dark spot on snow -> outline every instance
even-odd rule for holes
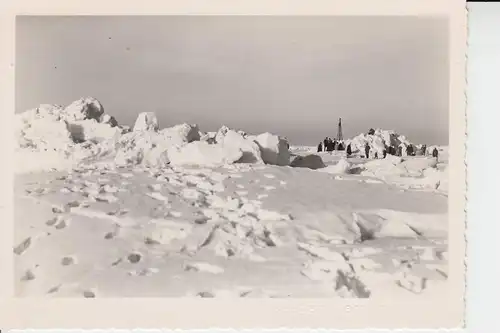
[[[208,220],[208,218],[203,216],[201,217],[199,217],[195,218],[194,223],[197,224],[206,224]]]
[[[160,244],[159,242],[155,240],[148,237],[147,236],[144,240],[144,244],[149,245],[156,245]]]
[[[52,207],[52,212],[55,213],[64,213],[64,209],[60,207]]]
[[[141,259],[141,255],[137,253],[133,253],[129,255],[128,256],[127,258],[130,263],[138,263]]]
[[[95,298],[96,296],[94,292],[90,291],[84,291],[83,293],[83,297],[88,298]]]
[[[46,222],[44,223],[49,226],[53,226],[55,223],[56,225],[56,223],[58,219],[59,218],[56,217],[52,218]]]
[[[47,293],[49,294],[53,293],[58,292],[61,286],[62,285],[58,285],[56,286],[55,286],[49,289]]]
[[[360,241],[363,242],[375,239],[374,231],[367,228],[361,223],[360,222],[356,222],[360,232]]]
[[[61,265],[66,266],[68,266],[74,264],[75,262],[74,258],[70,257],[63,257],[61,260]]]
[[[35,279],[36,278],[34,274],[31,270],[27,270],[21,279],[21,281],[30,281]]]
[[[118,259],[110,265],[115,266],[116,266],[123,261],[122,260],[120,257],[119,259]]]
[[[203,298],[212,298],[216,296],[213,293],[205,291],[201,292],[200,292],[196,295]]]
[[[20,255],[23,253],[30,247],[31,243],[31,237],[28,237],[17,246],[13,250],[15,254]]]
[[[65,220],[61,220],[56,226],[55,224],[55,228],[59,230],[62,229],[66,228],[67,226],[67,224]]]

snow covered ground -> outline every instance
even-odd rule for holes
[[[315,153],[315,147],[290,147],[290,156],[281,154],[283,142],[269,134],[253,137],[225,129],[216,133],[198,135],[165,150],[171,154],[158,151],[144,163],[128,158],[147,155],[134,153],[145,132],[128,132],[136,144],[128,146],[120,158],[121,163],[99,150],[100,160],[85,158],[81,164],[67,163],[53,172],[42,166],[26,168],[15,176],[15,293],[22,297],[328,297],[391,298],[437,297],[444,292],[447,280],[447,244],[448,224],[447,185],[447,148],[441,146],[438,164],[432,157],[419,156],[399,158],[391,156],[385,159],[345,158],[345,152]],[[150,114],[139,126],[148,133],[147,140],[157,143],[158,123]],[[24,155],[43,157],[47,151],[23,150]],[[194,151],[203,163],[196,164],[186,160]],[[193,127],[181,126],[183,138],[191,136]],[[320,156],[321,167],[306,166],[318,163],[318,157],[305,157],[313,154]],[[113,131],[114,147],[121,147]],[[203,137],[217,140],[217,144],[207,143]],[[158,143],[147,147],[158,150]]]

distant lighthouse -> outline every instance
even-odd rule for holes
[[[339,118],[338,127],[337,137],[337,141],[343,141],[342,127],[342,123],[341,118]]]

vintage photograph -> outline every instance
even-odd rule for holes
[[[15,92],[14,285],[15,297],[40,298],[306,298],[435,300],[446,296],[449,279],[448,255],[449,215],[448,205],[449,163],[450,63],[449,22],[446,16],[170,16],[17,16],[15,44]]]

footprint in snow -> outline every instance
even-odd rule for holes
[[[62,214],[67,213],[73,208],[78,207],[80,206],[80,202],[76,201],[72,201],[67,203],[62,206],[53,206],[52,208],[52,212],[55,214]]]
[[[150,184],[152,185],[148,185],[148,188],[153,191],[157,192],[161,191],[162,187],[162,185],[160,184]]]
[[[109,193],[114,193],[118,192],[119,189],[115,186],[114,186],[107,184],[103,187],[104,192]]]
[[[56,214],[60,214],[68,212],[67,211],[67,210],[65,206],[53,206],[52,208],[52,212]]]
[[[60,230],[66,228],[68,225],[68,220],[67,220],[63,218],[62,218],[56,223],[58,224],[55,224],[54,228],[58,230]]]
[[[52,218],[46,221],[45,224],[48,226],[53,226],[62,218],[59,216]]]
[[[32,242],[31,237],[29,237],[27,238],[14,248],[13,252],[17,255],[21,255],[22,254],[31,246]]]
[[[116,266],[122,262],[123,260],[124,259],[120,258],[116,260],[112,263],[111,262],[111,266]]]
[[[61,284],[58,285],[51,288],[47,291],[47,294],[52,294],[58,292],[62,286]]]
[[[35,280],[36,276],[35,275],[32,271],[33,270],[27,270],[23,275],[21,278],[21,281],[30,281]]]
[[[108,193],[106,194],[96,196],[96,201],[100,202],[113,203],[117,202],[118,200],[118,198],[112,194]]]
[[[118,237],[120,226],[118,225],[116,225],[114,230],[105,234],[104,237],[104,239],[108,239],[107,240],[115,238],[117,235]]]
[[[137,253],[132,253],[127,256],[127,260],[131,263],[138,263],[142,258],[141,254]]]
[[[96,293],[92,290],[84,290],[82,294],[84,298],[94,298],[96,297]]]
[[[215,294],[211,292],[205,291],[203,291],[196,294],[197,297],[206,298],[214,298],[215,296]]]
[[[72,265],[76,263],[76,259],[75,258],[70,256],[66,256],[61,259],[61,265],[64,266],[68,266]]]

